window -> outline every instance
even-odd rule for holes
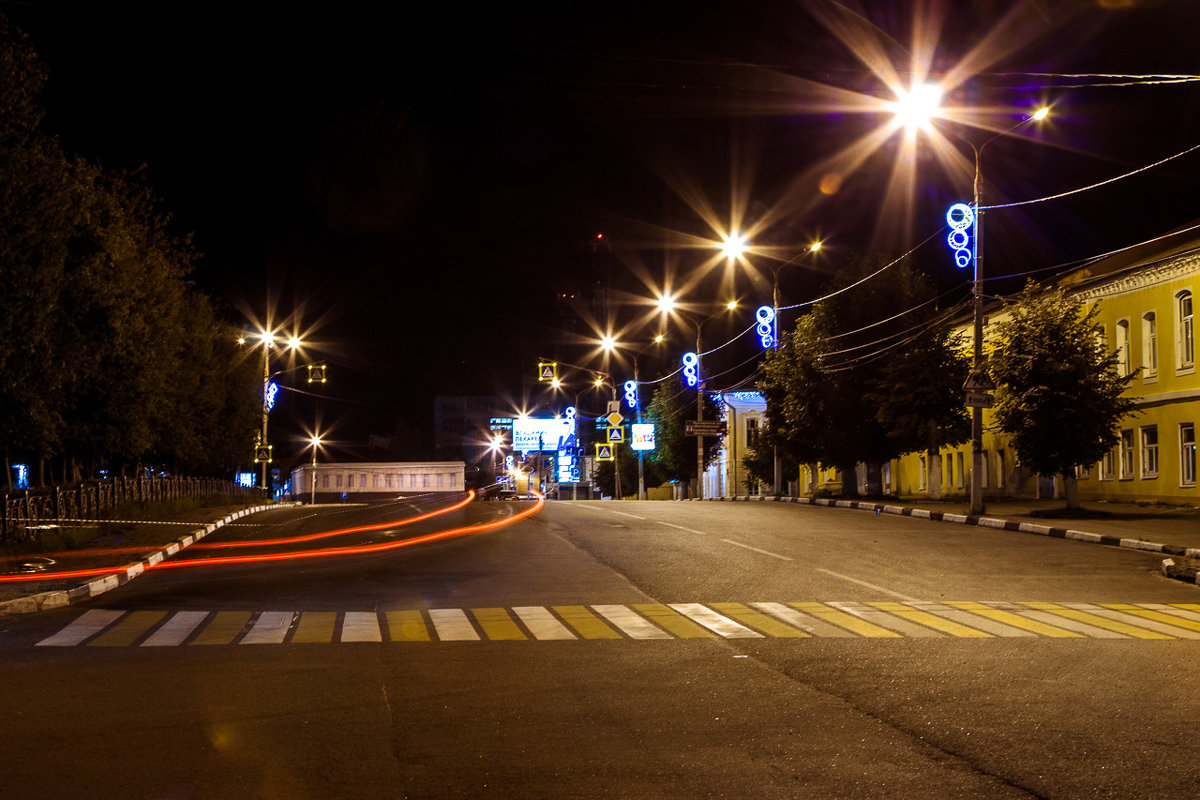
[[[1179,428],[1180,432],[1181,485],[1192,487],[1196,486],[1196,444],[1194,423],[1182,423]]]
[[[928,464],[926,455],[921,455],[919,458],[918,490],[927,490],[928,486]]]
[[[957,468],[957,482],[956,486],[961,489],[964,485],[965,478],[964,457],[964,453],[959,452],[956,454]]]
[[[439,473],[436,477],[436,484],[437,488],[444,488],[444,475]]]
[[[1156,478],[1158,474],[1158,443],[1157,426],[1152,425],[1140,428],[1141,438],[1141,475],[1142,479]]]
[[[1115,457],[1113,449],[1109,449],[1104,455],[1099,464],[1099,480],[1112,480],[1115,476]]]
[[[1118,321],[1115,326],[1117,367],[1119,376],[1126,376],[1130,374],[1130,353],[1129,330],[1129,322],[1126,318]]]
[[[379,489],[377,488],[382,488],[382,476],[378,474],[373,474],[373,484],[372,488]]]
[[[1194,368],[1194,342],[1193,297],[1191,292],[1186,290],[1179,293],[1176,297],[1177,327],[1177,366],[1181,369]]]
[[[452,473],[450,476],[450,488],[457,488],[458,485],[457,480],[457,474]]]
[[[1145,312],[1142,318],[1142,362],[1145,372],[1145,378],[1149,379],[1157,375],[1157,328],[1155,311]]]
[[[343,475],[339,473],[336,476],[336,488],[341,489],[343,486]]]
[[[423,474],[422,477],[422,488],[429,488],[430,484],[430,478],[429,474]]]
[[[364,473],[359,475],[359,487],[363,489],[367,488],[367,475]]]
[[[328,489],[330,485],[330,478],[329,474],[323,474],[321,477],[321,485],[323,489]]]
[[[760,431],[760,420],[757,418],[746,418],[746,433],[745,435],[746,447],[752,449],[758,446]]]
[[[1119,464],[1120,471],[1119,476],[1122,479],[1132,479],[1134,476],[1134,439],[1132,430],[1123,430],[1120,435],[1119,446],[1120,457]]]
[[[393,475],[388,473],[385,477],[385,488],[389,489],[393,489]]]

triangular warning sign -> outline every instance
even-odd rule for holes
[[[538,364],[539,370],[539,381],[551,381],[555,380],[557,376],[556,363],[554,362],[544,362]]]
[[[613,456],[612,454],[613,450],[612,445],[596,443],[596,459],[600,461],[613,461]]]
[[[607,430],[607,436],[609,444],[616,443],[624,443],[624,428],[617,426],[615,427],[609,427]]]

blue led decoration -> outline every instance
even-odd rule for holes
[[[279,390],[278,384],[272,381],[268,383],[265,389],[265,402],[268,412],[273,410]]]
[[[952,229],[947,239],[948,245],[954,252],[955,263],[958,268],[965,268],[971,264],[973,259],[971,235],[968,231],[975,222],[976,214],[969,204],[959,202],[949,207],[946,216],[947,222]]]
[[[632,380],[627,380],[624,384],[625,402],[630,409],[635,410],[638,408],[638,386],[636,381]]]
[[[688,352],[683,355],[682,359],[684,379],[688,387],[695,387],[698,382],[698,357],[696,353],[692,352]]]
[[[756,309],[757,331],[761,344],[764,349],[768,349],[774,346],[776,339],[775,326],[776,314],[775,309],[771,306],[764,305]]]

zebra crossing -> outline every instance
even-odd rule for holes
[[[621,640],[857,638],[862,639],[941,638],[979,639],[1012,638],[1200,640],[1200,604],[946,601],[940,602],[826,602],[697,602],[414,609],[371,611],[192,611],[91,609],[34,646],[48,647],[164,647],[218,645]]]

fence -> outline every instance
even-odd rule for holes
[[[122,504],[163,501],[185,498],[243,497],[250,498],[262,496],[262,489],[246,487],[224,480],[209,478],[165,477],[146,477],[130,478],[119,477],[95,483],[88,483],[68,488],[56,487],[49,489],[16,493],[5,492],[0,507],[0,541],[35,541],[42,525],[67,521],[102,519]]]

